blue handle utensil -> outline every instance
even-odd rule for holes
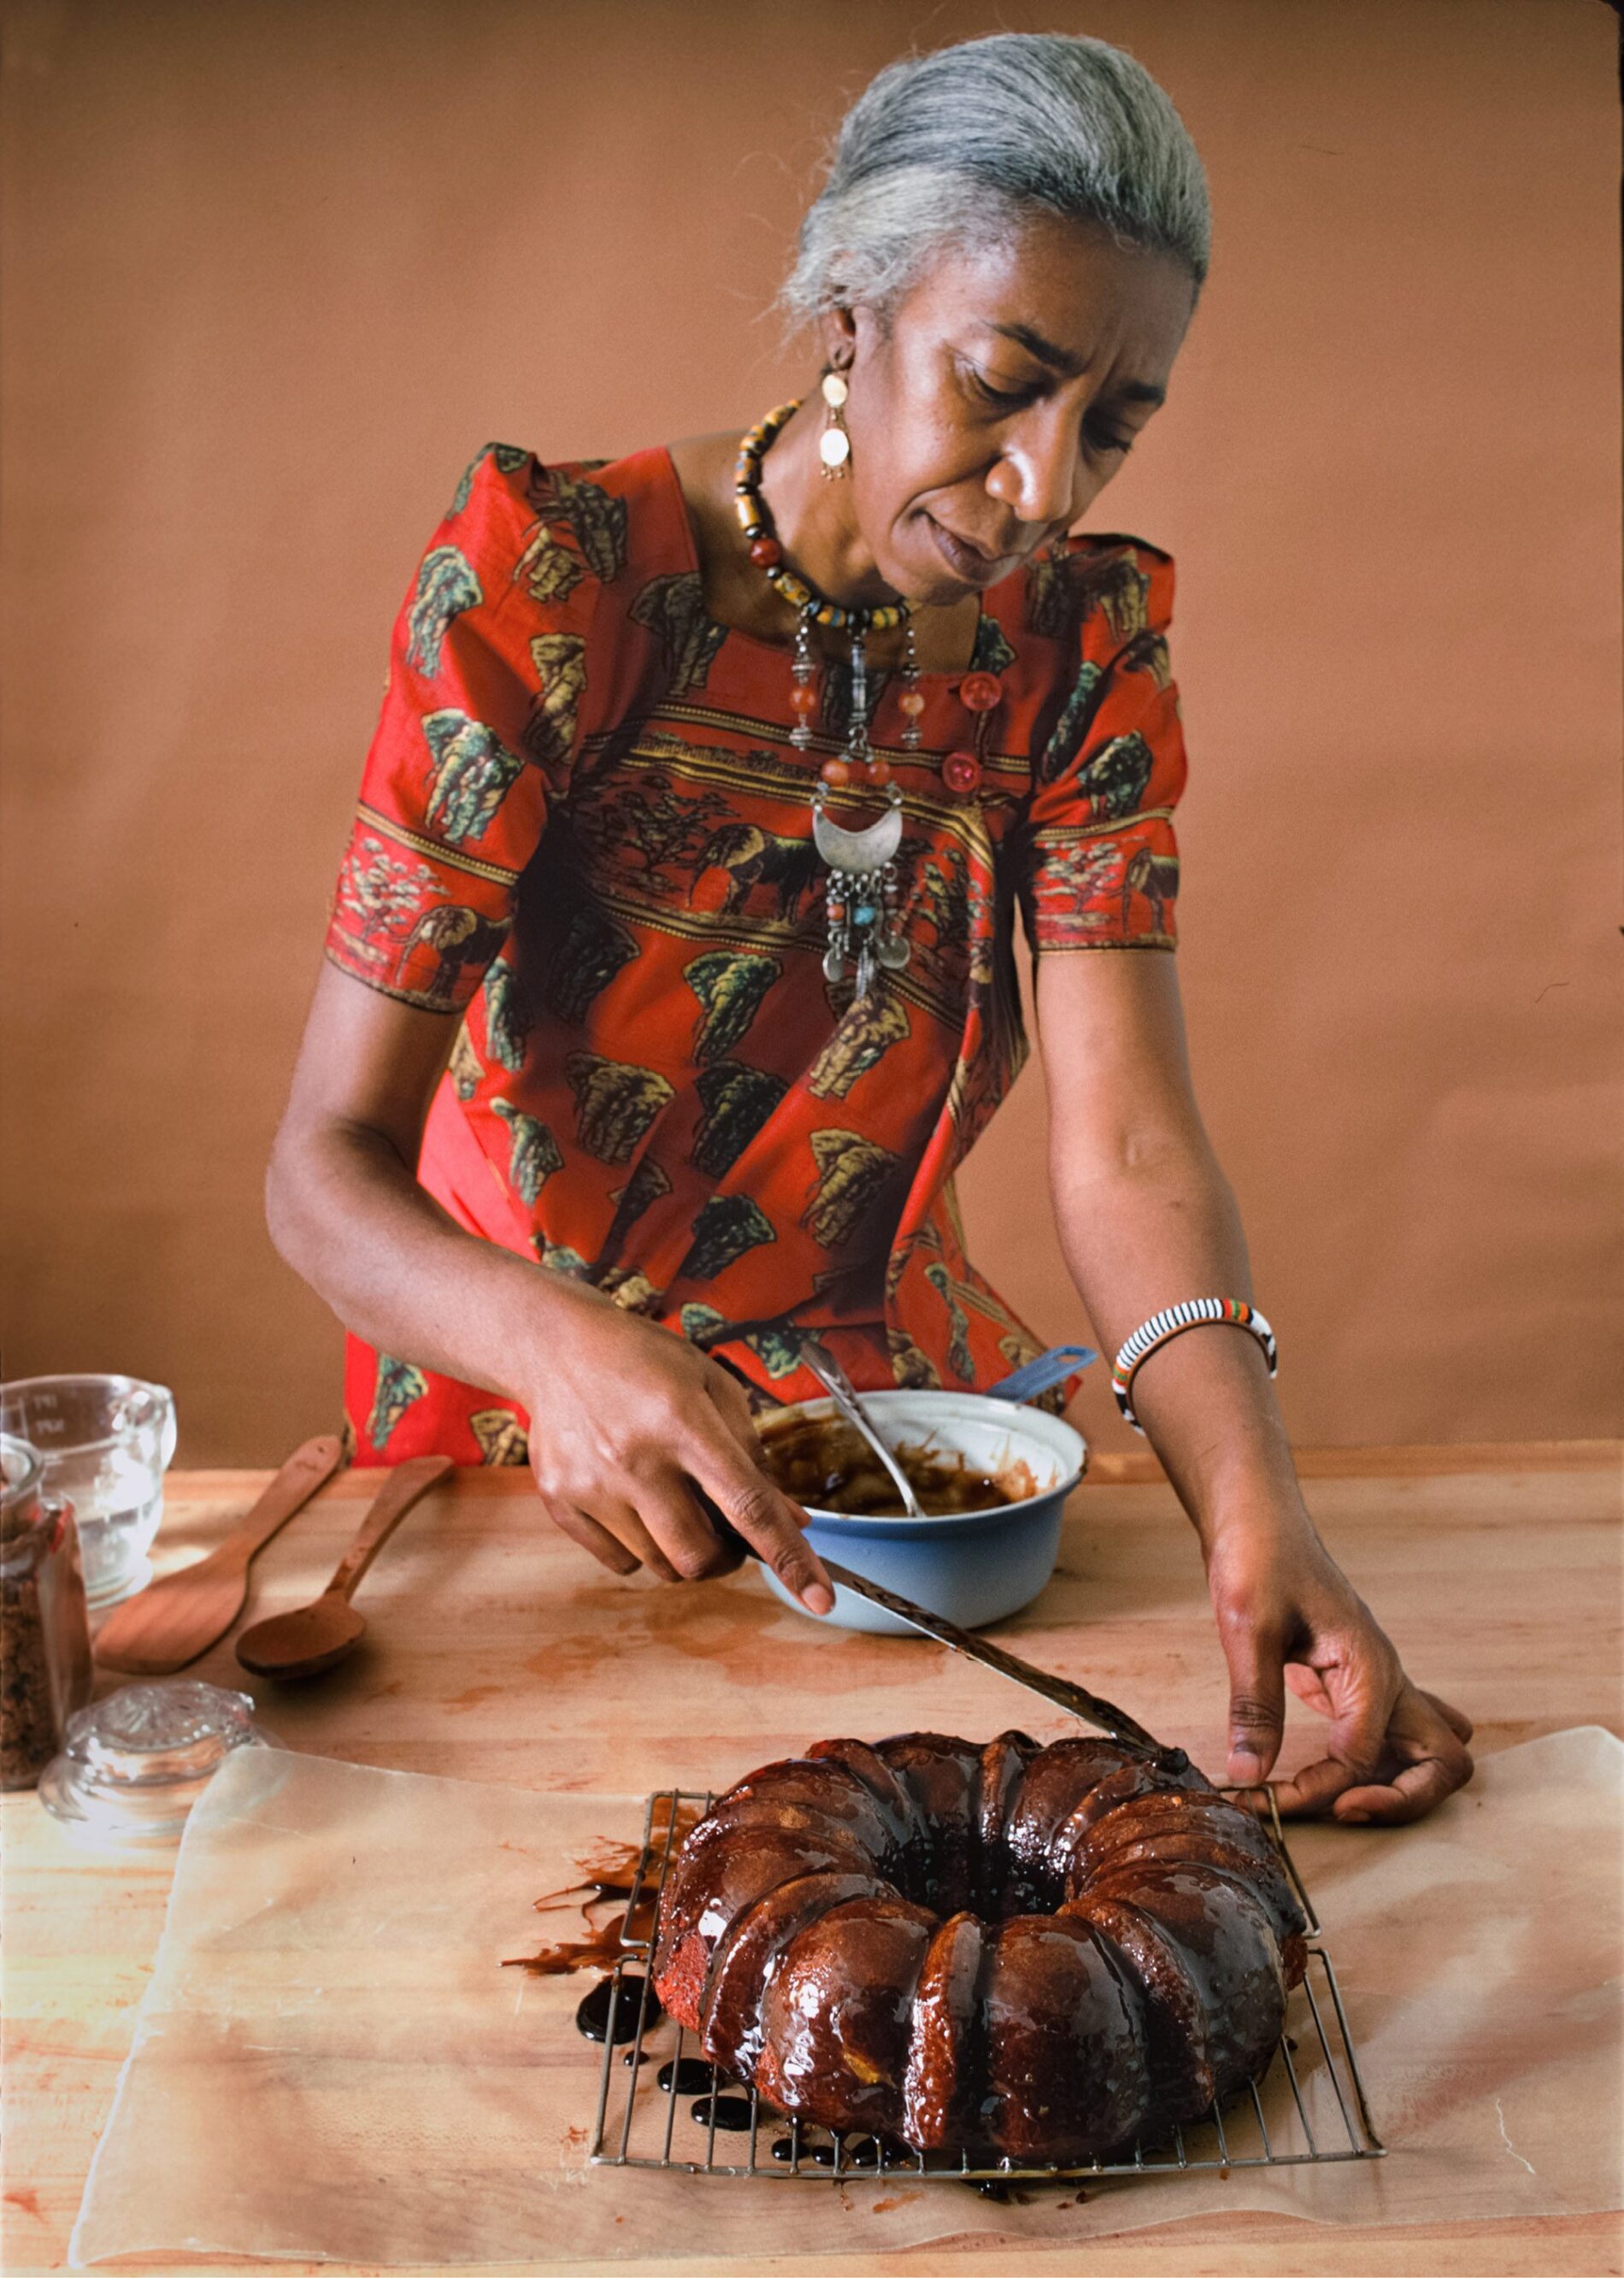
[[[984,1396],[1017,1403],[1032,1400],[1100,1358],[1097,1349],[1081,1345],[1063,1345],[1051,1348],[991,1387]]]

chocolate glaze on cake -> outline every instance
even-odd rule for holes
[[[715,1804],[674,1857],[660,1904],[652,1974],[660,2002],[713,2060],[782,2112],[835,2129],[861,2128],[923,2150],[1061,2163],[1096,2160],[1193,2118],[1262,2072],[1280,2040],[1287,1991],[1305,1968],[1304,1919],[1272,1845],[1252,1815],[1217,1794],[1194,1769],[1170,1774],[1107,1739],[1071,1739],[1045,1748],[1011,1731],[985,1746],[926,1732],[868,1744],[839,1739],[751,1773]]]

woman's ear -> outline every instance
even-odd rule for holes
[[[853,311],[846,306],[835,306],[821,313],[820,326],[826,363],[833,370],[844,371],[850,368],[856,351],[856,324]]]

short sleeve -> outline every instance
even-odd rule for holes
[[[1081,540],[1060,565],[1077,629],[1075,674],[1056,724],[1037,756],[1018,884],[1028,939],[1037,953],[1100,948],[1173,948],[1179,864],[1171,814],[1185,784],[1186,767],[1178,696],[1170,674],[1166,636],[1172,609],[1173,565],[1169,557],[1137,540]]]
[[[472,997],[513,924],[516,885],[545,828],[549,799],[564,787],[583,730],[589,635],[601,582],[581,537],[593,534],[574,493],[594,487],[541,468],[529,452],[491,444],[475,459],[419,567],[397,622],[383,708],[365,767],[357,812],[334,891],[325,950],[333,963],[370,985],[430,1012],[459,1013]]]

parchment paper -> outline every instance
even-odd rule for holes
[[[1623,1746],[1593,1727],[1549,1737],[1481,1762],[1475,1784],[1421,1826],[1398,1832],[1301,1828],[1292,1838],[1338,1968],[1387,2160],[1338,2167],[1090,2182],[1085,2197],[1046,2188],[1025,2205],[987,2203],[962,2185],[885,2178],[842,2185],[619,2170],[586,2164],[600,2054],[573,2030],[584,1978],[543,1981],[496,1966],[570,1923],[531,1907],[599,1838],[640,1835],[643,1800],[528,1793],[262,1751],[233,1757],[195,1812],[185,1838],[162,1946],[72,2242],[75,2266],[134,2251],[324,2257],[365,2263],[599,2262],[629,2255],[702,2259],[910,2246],[968,2235],[1054,2244],[1192,2215],[1256,2208],[1324,2221],[1405,2223],[1597,2212],[1620,2205],[1619,1942]]]

